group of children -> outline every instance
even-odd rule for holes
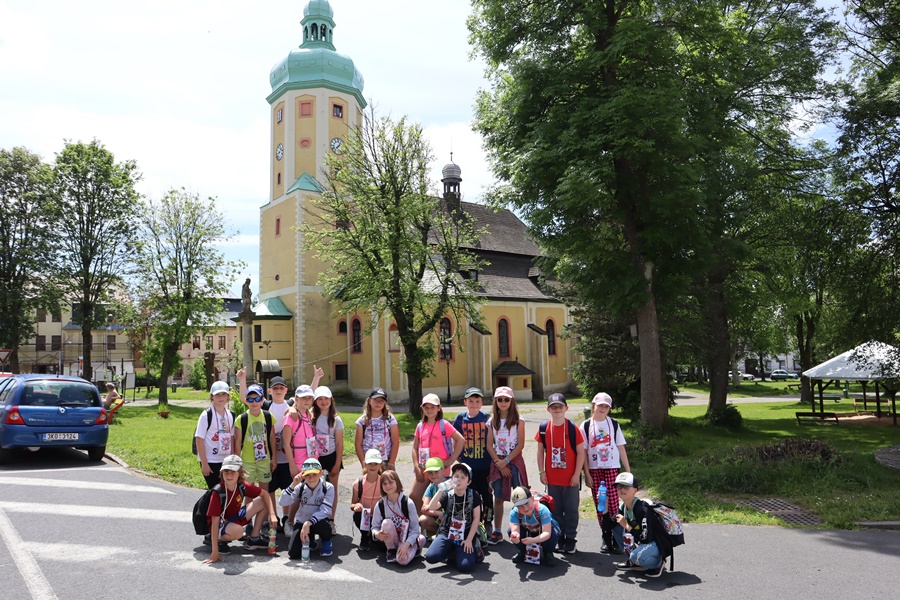
[[[476,387],[467,389],[464,399],[466,410],[451,422],[445,419],[438,395],[428,393],[422,400],[422,419],[416,428],[411,450],[415,475],[407,497],[395,466],[400,445],[398,425],[382,388],[373,388],[356,423],[355,450],[363,474],[352,484],[350,504],[354,522],[361,533],[359,549],[383,551],[388,562],[406,565],[424,551],[427,563],[446,562],[467,573],[484,559],[484,545],[503,541],[502,520],[505,502],[512,502],[507,535],[518,551],[512,561],[555,564],[554,552],[575,553],[581,476],[590,487],[595,505],[606,495],[606,503],[596,507],[605,553],[628,553],[620,568],[659,575],[664,558],[647,523],[646,510],[634,493],[638,486],[630,472],[624,437],[616,420],[608,416],[613,400],[603,392],[593,397],[591,417],[578,426],[566,418],[567,400],[557,392],[548,399],[549,420],[540,425],[536,439],[538,475],[548,494],[542,502],[531,492],[523,452],[526,426],[519,415],[513,390],[503,385],[494,391],[491,414],[482,412],[484,394]],[[201,469],[210,487],[220,482],[239,502],[209,502],[212,554],[206,562],[217,562],[230,541],[240,539],[252,517],[259,514],[244,542],[247,549],[268,547],[260,535],[266,507],[270,522],[289,536],[288,554],[292,559],[302,557],[304,543],[324,556],[330,556],[343,451],[343,423],[336,413],[330,388],[317,385],[322,373],[318,368],[311,386],[298,386],[291,406],[285,400],[287,386],[279,376],[270,381],[271,402],[266,406],[261,386],[246,386],[240,372],[241,393],[249,410],[236,419],[227,409],[228,385],[217,381],[210,390],[212,406],[199,417],[196,436]],[[275,489],[281,489],[282,520],[275,517]]]

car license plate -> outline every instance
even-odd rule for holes
[[[44,441],[77,441],[79,434],[77,433],[46,433],[42,436]]]

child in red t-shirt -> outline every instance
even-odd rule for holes
[[[571,554],[575,552],[577,530],[579,519],[578,513],[580,478],[585,459],[584,438],[578,427],[566,417],[567,401],[561,393],[554,393],[549,397],[547,409],[551,416],[550,420],[542,424],[535,439],[538,443],[537,460],[541,483],[547,486],[548,492],[555,500],[553,516],[559,524],[562,533],[558,548],[560,552]]]
[[[275,527],[278,521],[270,496],[257,486],[244,482],[246,475],[242,468],[243,463],[239,455],[229,455],[223,461],[220,471],[221,485],[225,492],[226,501],[224,510],[218,493],[211,494],[207,515],[210,519],[210,527],[212,551],[210,557],[202,562],[209,564],[222,561],[220,553],[229,551],[228,542],[242,538],[244,534],[244,526],[255,516],[260,515],[254,521],[250,540],[261,540],[260,533],[263,524],[262,511],[267,508],[271,528]],[[259,543],[253,547],[268,547]],[[245,499],[250,501],[244,506]],[[240,493],[242,484],[244,493]]]

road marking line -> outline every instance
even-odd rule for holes
[[[11,475],[21,474],[63,472],[85,471],[94,472],[128,472],[128,470],[118,466],[95,466],[91,467],[75,467],[48,469],[24,469],[20,470],[12,469],[2,469],[1,472]]]
[[[0,476],[0,485],[15,485],[49,487],[60,487],[80,489],[93,489],[97,490],[154,493],[174,495],[176,493],[159,487],[139,485],[85,481],[22,477],[14,477]]]
[[[37,503],[0,501],[0,508],[11,512],[40,514],[45,517],[55,516],[94,517],[108,519],[154,520],[159,521],[188,523],[192,521],[190,511],[174,511],[134,508],[99,506]]]
[[[207,573],[212,569],[220,569],[227,575],[237,574],[266,577],[292,577],[307,579],[361,583],[371,583],[371,581],[328,563],[314,560],[308,563],[289,560],[286,549],[279,552],[278,556],[270,559],[262,554],[252,556],[237,554],[223,555],[223,562],[212,566],[202,564],[202,560],[206,558],[208,550],[197,551],[171,551],[159,553],[159,559],[170,568]],[[143,552],[132,548],[64,543],[44,542],[25,542],[24,547],[34,555],[42,559],[70,563],[115,560],[119,569],[128,564],[139,564],[146,567],[148,559]]]
[[[21,538],[4,511],[0,508],[0,536],[4,541],[31,595],[34,600],[57,600],[57,597],[36,561],[26,548]]]

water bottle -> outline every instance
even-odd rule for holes
[[[275,526],[270,526],[269,531],[269,538],[267,551],[269,555],[274,555],[277,553],[276,530]]]
[[[608,499],[607,487],[605,481],[601,481],[598,491],[597,499],[597,506],[596,508],[598,513],[606,513],[607,509]]]
[[[305,540],[302,544],[301,561],[305,562],[309,561],[310,557],[310,542]]]

